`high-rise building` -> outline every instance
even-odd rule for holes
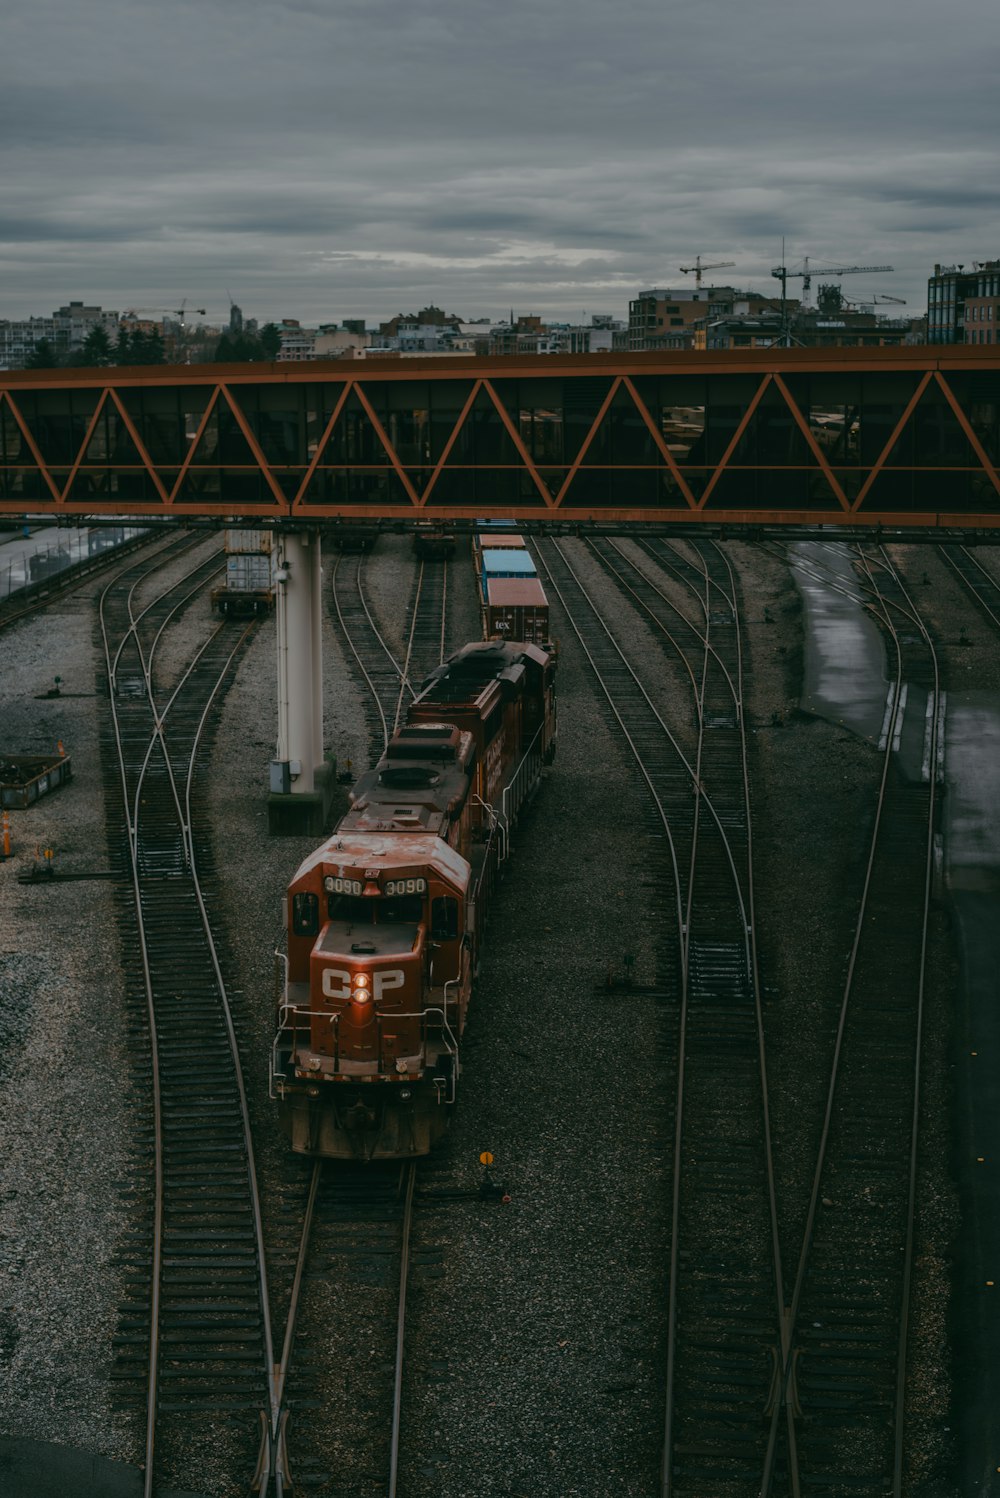
[[[983,335],[996,329],[997,301],[1000,296],[1000,260],[972,262],[968,271],[964,263],[947,266],[936,264],[933,275],[928,279],[928,344],[976,343],[997,342],[996,337],[988,339]],[[988,308],[993,316],[986,316]]]

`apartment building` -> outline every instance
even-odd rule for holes
[[[49,317],[35,316],[19,320],[0,320],[0,368],[13,369],[23,368],[38,344],[47,340],[61,360],[81,347],[94,327],[102,326],[113,343],[118,333],[119,315],[116,311],[106,311],[99,306],[85,304],[81,301],[72,301],[55,310]]]
[[[965,296],[964,333],[964,342],[968,344],[1000,344],[1000,259],[979,263],[975,273],[975,284],[968,289]]]
[[[964,263],[949,265],[935,264],[933,274],[928,280],[928,344],[997,343],[997,305],[1000,298],[1000,260],[981,261],[972,261],[968,269]]]
[[[704,286],[692,291],[689,286],[681,289],[657,288],[644,291],[630,301],[627,346],[630,351],[691,348],[696,346],[694,331],[696,326],[735,316],[766,317],[777,311],[778,304],[774,298],[728,286]],[[797,308],[799,302],[790,302],[787,306]]]

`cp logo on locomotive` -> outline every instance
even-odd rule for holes
[[[351,997],[351,975],[350,971],[329,967],[323,969],[322,982],[322,991],[325,998],[346,1001]],[[377,970],[372,973],[372,994],[375,1002],[379,1002],[386,991],[403,988],[405,976],[403,970],[398,969]]]

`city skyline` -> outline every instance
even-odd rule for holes
[[[225,321],[231,297],[261,322],[295,316],[307,324],[361,316],[370,325],[433,303],[469,319],[522,312],[570,322],[602,312],[626,318],[629,299],[645,288],[695,285],[678,268],[695,260],[736,262],[708,279],[779,295],[771,270],[785,252],[787,265],[893,264],[894,273],[844,278],[850,299],[890,294],[907,304],[880,310],[919,316],[934,264],[990,259],[1000,254],[1000,192],[994,167],[996,18],[986,0],[960,0],[947,11],[924,0],[801,11],[786,0],[759,0],[755,7],[666,8],[653,0],[630,0],[613,11],[590,0],[513,3],[498,11],[477,0],[431,0],[418,12],[396,0],[345,0],[334,10],[309,0],[282,0],[258,15],[225,0],[146,10],[122,0],[97,0],[82,13],[63,0],[46,0],[5,22],[5,193],[0,215],[0,285],[7,318],[35,316],[73,297],[113,307],[206,307],[206,321]]]

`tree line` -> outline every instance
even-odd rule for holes
[[[173,350],[169,350],[159,329],[150,331],[120,329],[114,343],[104,328],[98,325],[91,329],[81,347],[67,352],[58,348],[47,338],[40,339],[26,360],[26,368],[33,369],[68,367],[99,368],[103,367],[156,365],[168,363],[168,352],[179,358]],[[223,333],[209,357],[212,362],[237,362],[274,361],[281,347],[279,329],[269,322],[256,333]]]

